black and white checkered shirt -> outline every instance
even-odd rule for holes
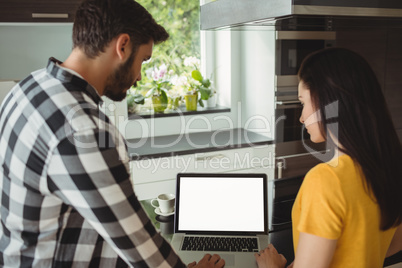
[[[47,68],[35,72],[15,86],[5,99],[0,109],[0,198],[1,202],[0,249],[0,267],[122,267],[130,265],[136,267],[185,267],[166,241],[158,234],[142,208],[133,191],[133,186],[129,179],[128,156],[124,140],[111,122],[98,108],[101,99],[93,87],[84,80],[68,71],[59,67],[54,59],[50,59]]]

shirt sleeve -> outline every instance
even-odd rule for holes
[[[342,225],[345,213],[345,202],[342,190],[341,189],[339,180],[336,176],[326,164],[320,164],[311,170],[306,176],[300,190],[299,194],[302,196],[298,199],[301,210],[300,213],[300,219],[297,228],[298,231],[315,235],[329,239],[337,239],[340,237],[342,229]]]
[[[161,267],[186,267],[174,252],[170,246],[155,229],[135,195],[130,178],[128,164],[129,160],[126,147],[122,135],[116,135],[113,127],[111,131],[94,129],[76,132],[59,143],[52,156],[48,171],[48,189],[59,197],[67,204],[75,208],[112,247],[119,255],[124,260],[135,267],[140,266]]]

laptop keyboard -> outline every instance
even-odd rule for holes
[[[244,252],[258,252],[258,247],[257,238],[253,238],[247,237],[248,238],[226,237],[221,237],[189,236],[184,238],[181,250],[192,251],[221,251]]]

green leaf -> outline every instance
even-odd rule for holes
[[[201,72],[197,70],[193,70],[191,74],[193,76],[191,77],[200,82],[204,81],[203,80],[203,78]]]
[[[134,102],[137,104],[141,104],[143,105],[145,101],[145,99],[143,95],[139,94],[135,94],[133,97]]]
[[[204,107],[204,104],[200,98],[198,101],[198,102],[201,107]]]
[[[203,87],[201,87],[199,91],[201,94],[201,99],[204,100],[208,100],[210,96],[211,92],[211,90]]]
[[[153,96],[154,92],[155,92],[156,88],[152,87],[154,88],[152,88],[146,93],[145,98],[149,98],[149,97]]]
[[[165,90],[161,90],[161,102],[163,106],[167,107],[168,102],[168,98],[166,93]]]
[[[164,81],[160,83],[160,89],[169,90],[171,89],[171,85],[170,81]]]
[[[135,95],[130,94],[128,95],[127,96],[127,103],[128,107],[130,107],[134,105],[134,103],[137,104],[144,104],[145,98],[140,94],[133,94]]]
[[[210,80],[208,79],[202,79],[202,81],[201,82],[204,87],[209,88],[211,84]]]

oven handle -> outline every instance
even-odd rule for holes
[[[300,108],[301,106],[301,102],[297,100],[292,100],[294,101],[276,101],[276,109],[285,109]]]
[[[336,32],[334,31],[277,31],[276,34],[276,40],[336,40]]]
[[[292,101],[276,101],[276,104],[279,105],[287,105],[296,104],[300,104],[302,103],[298,100],[294,100]]]

